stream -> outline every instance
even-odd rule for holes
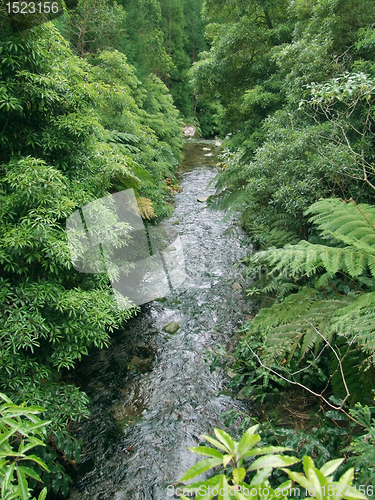
[[[71,379],[91,397],[91,417],[79,424],[76,433],[83,443],[84,457],[78,469],[69,500],[165,500],[172,497],[167,495],[167,486],[178,479],[199,457],[189,452],[186,447],[199,445],[201,434],[211,434],[214,427],[225,428],[221,413],[231,408],[244,409],[242,402],[231,397],[227,389],[230,380],[224,370],[210,371],[210,363],[206,361],[207,352],[221,345],[233,344],[238,326],[252,313],[252,304],[246,297],[246,286],[239,268],[233,265],[250,250],[241,244],[245,236],[234,219],[222,223],[223,213],[209,209],[205,201],[197,201],[214,193],[214,188],[207,186],[217,173],[217,156],[221,150],[211,141],[189,140],[185,143],[184,160],[179,173],[180,192],[175,195],[175,210],[172,217],[162,223],[167,228],[178,230],[183,248],[186,271],[186,281],[166,297],[143,305],[139,314],[128,322],[125,330],[115,335],[109,348],[92,354],[79,364]],[[180,325],[176,333],[167,333],[163,328],[173,321]]]

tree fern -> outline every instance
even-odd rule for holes
[[[357,249],[375,256],[375,207],[370,205],[358,205],[352,200],[345,202],[338,199],[324,199],[313,204],[305,213],[306,215],[315,214],[309,220],[317,225],[321,232]]]
[[[321,232],[323,237],[329,239],[329,245],[315,244],[305,241],[279,249],[274,248],[252,255],[248,261],[250,267],[265,263],[270,266],[272,277],[276,272],[281,280],[283,273],[290,278],[302,275],[307,277],[320,276],[315,281],[316,288],[303,288],[298,292],[289,296],[282,302],[261,310],[248,329],[249,334],[263,335],[264,343],[263,355],[265,360],[277,360],[290,359],[298,350],[300,361],[314,346],[316,353],[323,340],[322,336],[330,341],[335,335],[344,337],[346,342],[359,347],[366,355],[375,353],[375,292],[338,294],[334,297],[324,297],[318,289],[331,283],[336,273],[344,273],[357,282],[357,290],[361,290],[363,286],[373,288],[375,273],[375,207],[367,205],[358,205],[353,201],[345,202],[333,199],[319,201],[310,207],[306,214],[314,214],[311,219]]]
[[[308,288],[303,288],[299,292],[288,297],[282,302],[261,310],[251,323],[247,333],[252,335],[263,336],[265,341],[263,353],[264,359],[271,360],[271,359],[280,360],[287,357],[290,359],[299,348],[299,359],[303,358],[307,352],[315,346],[316,350],[322,344],[323,340],[316,330],[326,338],[331,338],[333,333],[330,327],[330,319],[337,309],[347,306],[354,299],[348,295],[337,300],[325,300],[320,298],[316,290]]]

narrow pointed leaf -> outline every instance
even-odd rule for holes
[[[290,448],[289,448],[278,446],[269,446],[267,447],[258,448],[254,448],[243,455],[242,458],[245,458],[251,456],[266,455],[274,453],[280,453],[286,451],[294,451]]]
[[[231,436],[223,430],[214,428],[214,432],[216,436],[219,440],[222,443],[234,454],[236,450],[235,449],[235,445],[233,440]]]
[[[19,469],[23,471],[24,473],[25,474],[40,482],[42,481],[39,475],[33,470],[26,466],[19,466]]]
[[[213,467],[222,463],[222,459],[216,458],[216,457],[200,461],[193,465],[182,477],[180,481],[185,481],[190,479],[208,470]]]
[[[211,437],[206,435],[202,435],[202,439],[203,438],[207,441],[223,451],[227,453],[227,452],[231,451],[226,447],[222,444],[222,443]]]
[[[300,461],[297,457],[293,457],[278,455],[273,455],[269,456],[267,455],[257,459],[249,466],[248,471],[255,470],[267,467],[274,467],[272,468],[281,467],[285,467],[291,465]]]
[[[251,427],[250,429],[249,429],[245,432],[240,441],[238,447],[238,452],[239,458],[241,458],[246,455],[244,454],[247,452],[252,448],[254,447],[256,443],[260,441],[261,437],[257,434],[253,434],[252,431]]]
[[[210,447],[200,446],[198,447],[189,447],[188,449],[194,453],[205,456],[221,458],[222,460],[223,455],[222,453],[215,449]]]
[[[40,493],[38,499],[39,500],[45,500],[45,499],[47,495],[47,488],[43,488],[43,489]]]
[[[23,472],[20,468],[16,466],[16,471],[17,473],[19,490],[22,500],[28,500],[29,496],[28,491],[28,485],[25,474]]]
[[[49,472],[49,470],[47,466],[40,457],[39,457],[35,455],[27,455],[27,459],[31,460],[37,463],[43,468]]]
[[[337,460],[332,460],[325,463],[320,469],[320,470],[323,474],[326,477],[333,473],[341,464],[344,460],[345,459],[335,459]]]

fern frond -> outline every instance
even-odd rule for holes
[[[156,217],[156,215],[154,211],[152,202],[150,199],[142,197],[138,197],[137,200],[138,205],[142,218],[150,220],[151,219],[155,217]]]
[[[309,220],[315,223],[323,233],[323,235],[328,235],[346,244],[354,247],[359,250],[375,256],[375,207],[370,205],[358,205],[352,200],[345,202],[338,199],[324,199],[313,204],[305,213],[305,215],[314,214]]]
[[[351,340],[355,339],[355,343],[359,345],[364,350],[368,352],[375,352],[375,292],[369,292],[360,296],[351,304],[337,311],[332,318],[331,331],[334,332]]]
[[[272,273],[280,272],[287,269],[291,277],[303,274],[309,277],[315,274],[319,271],[325,270],[331,277],[339,271],[347,273],[352,277],[358,277],[364,270],[368,269],[375,278],[375,254],[369,254],[352,247],[330,247],[323,245],[312,244],[306,241],[302,241],[296,245],[287,245],[282,249],[271,248],[271,249],[254,254],[247,260],[248,266],[252,268],[260,264],[266,263],[272,266]]]
[[[298,347],[300,351],[300,360],[313,348],[317,349],[323,342],[322,336],[330,340],[334,334],[334,330],[330,328],[331,319],[339,309],[344,308],[353,301],[355,297],[345,296],[336,300],[324,300],[319,298],[316,290],[303,287],[299,292],[288,297],[282,302],[261,310],[251,323],[247,332],[250,335],[262,336],[264,340],[264,346],[263,355],[265,360],[291,358]],[[320,332],[320,336],[316,331]]]

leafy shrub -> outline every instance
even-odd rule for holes
[[[0,408],[0,472],[1,498],[5,500],[11,500],[15,499],[26,500],[32,497],[28,482],[32,479],[37,482],[42,482],[39,475],[29,464],[36,464],[48,472],[48,468],[39,455],[27,453],[32,450],[45,445],[46,429],[50,422],[39,419],[36,415],[44,411],[44,408],[33,406],[20,406],[13,404],[9,398],[0,393],[0,397],[4,402]],[[37,500],[45,500],[47,493],[47,488],[43,488],[39,495]]]
[[[196,463],[182,476],[181,481],[186,481],[215,467],[220,467],[219,473],[207,479],[188,484],[184,489],[186,493],[196,492],[195,498],[210,500],[218,495],[218,499],[227,500],[233,498],[240,500],[244,500],[293,498],[292,494],[296,491],[293,487],[295,482],[315,498],[322,500],[327,500],[334,495],[338,499],[342,498],[351,499],[366,499],[365,495],[352,486],[354,475],[354,469],[350,469],[341,476],[338,480],[334,481],[333,474],[343,461],[343,458],[326,462],[318,469],[311,458],[305,454],[302,461],[303,467],[303,473],[295,472],[287,468],[301,461],[297,457],[279,454],[288,451],[293,451],[289,448],[269,446],[261,447],[255,445],[261,441],[260,435],[255,433],[258,428],[257,425],[248,429],[239,441],[235,441],[228,433],[219,429],[214,429],[216,439],[209,436],[201,436],[216,448],[201,446],[189,448],[193,453],[209,457]],[[272,474],[275,469],[283,472],[290,478],[274,489],[272,482]],[[180,494],[181,499],[188,500],[184,494]]]

